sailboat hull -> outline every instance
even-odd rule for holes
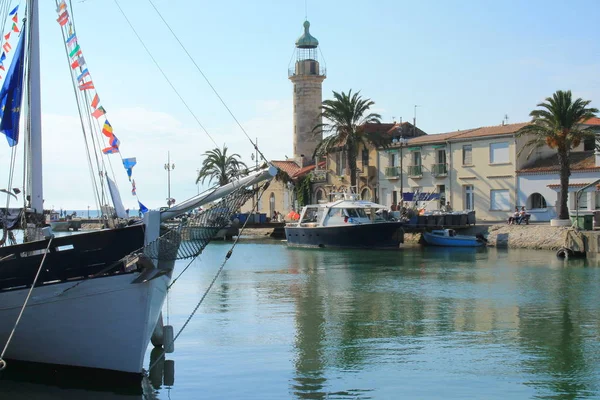
[[[74,282],[64,283],[35,288],[6,353],[5,358],[23,361],[102,369],[131,373],[141,373],[146,350],[161,310],[170,278],[166,275],[141,283],[131,283],[140,274],[136,272],[87,280],[67,292],[62,292],[72,286]],[[0,293],[0,342],[3,346],[8,339],[28,290],[22,289]]]

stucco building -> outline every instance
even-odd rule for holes
[[[397,141],[387,149],[378,149],[379,175],[379,194],[381,203],[390,206],[410,197],[415,192],[440,194],[438,199],[418,204],[428,210],[440,209],[444,203],[449,202],[454,210],[475,210],[478,221],[503,221],[516,207],[525,206],[532,215],[532,220],[547,221],[556,216],[556,203],[559,189],[558,164],[555,150],[546,146],[530,151],[524,148],[529,139],[527,136],[518,136],[517,132],[528,123],[519,123],[477,128],[411,138],[404,142]],[[600,156],[594,153],[594,138],[581,143],[571,154],[572,170],[571,182],[574,190],[580,185],[600,178],[596,157],[600,162]],[[597,200],[600,208],[600,194],[591,188],[583,206],[590,210]],[[586,128],[595,128],[596,121],[588,121]],[[574,208],[574,200],[570,198],[570,204]]]

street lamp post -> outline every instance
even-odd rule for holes
[[[169,209],[173,203],[170,193],[170,175],[171,171],[175,168],[175,164],[170,162],[170,152],[168,152],[168,161],[164,166],[164,167],[167,172],[168,176],[168,195],[167,202]]]
[[[404,203],[403,196],[403,148],[405,144],[406,144],[408,140],[402,136],[398,139],[398,141],[400,148],[400,199],[400,203],[403,207],[403,201]]]
[[[392,143],[398,145],[400,149],[400,201],[399,206],[403,204],[404,200],[403,199],[403,147],[408,143],[408,139],[403,136],[403,129],[402,122],[400,122],[400,126],[396,129],[400,136],[393,138]]]

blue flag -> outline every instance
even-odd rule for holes
[[[12,61],[5,80],[0,92],[0,131],[6,135],[10,147],[14,146],[18,143],[19,133],[19,124],[23,89],[24,59],[24,48],[25,34],[21,34],[14,57]]]
[[[136,158],[134,157],[132,158],[127,158],[122,160],[124,166],[127,172],[129,178],[131,178],[132,173],[132,169],[136,164]]]
[[[141,213],[145,213],[149,211],[147,207],[145,206],[138,200],[139,208],[139,209]]]

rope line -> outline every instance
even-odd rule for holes
[[[215,275],[188,318],[178,332],[174,337],[172,343],[174,343],[189,323],[199,308],[214,285],[214,284],[224,268],[227,262],[230,258],[250,218],[248,218],[242,226],[239,233],[231,247],[227,253],[221,265],[215,274]],[[270,183],[266,182],[261,189],[256,202],[252,210],[252,213],[257,210],[259,202]],[[163,349],[161,354],[154,363],[149,366],[150,371],[163,357],[166,353],[164,349],[164,343],[163,345]],[[168,288],[168,291],[175,282],[174,280]],[[180,274],[177,278],[179,278]]]
[[[191,114],[198,124],[210,139],[214,143],[216,147],[220,147],[219,146],[199,120],[197,117],[169,79],[164,71],[160,66],[147,47],[120,6],[117,0],[114,1],[121,13],[140,42],[145,50],[161,73],[167,82],[171,87],[181,101]]]
[[[36,284],[43,266],[51,244],[53,240],[54,236],[51,236],[37,272],[34,279],[30,289],[27,295],[24,303],[21,309],[14,326],[9,336],[2,352],[0,355],[0,371],[6,367],[6,361],[3,359],[6,352],[15,332],[18,325],[29,300],[33,290]]]
[[[209,86],[225,108],[237,124],[248,139],[254,148],[265,162],[269,162],[268,161],[263,154],[257,147],[257,143],[253,142],[249,135],[236,117],[212,84],[208,78],[204,73],[191,55],[165,19],[155,5],[152,0],[148,0],[160,18],[166,26],[191,61]]]

